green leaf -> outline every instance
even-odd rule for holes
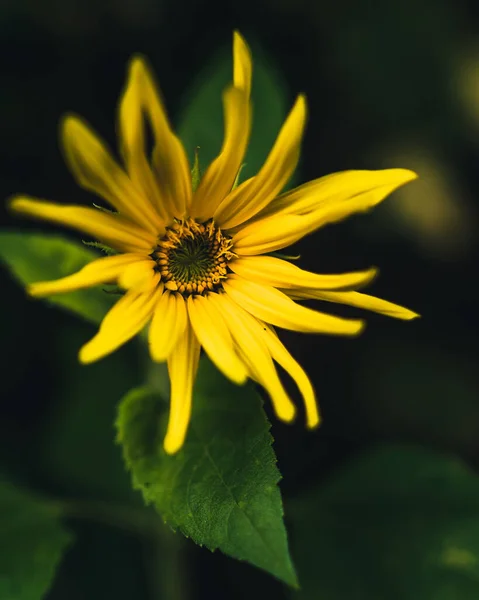
[[[146,388],[133,390],[122,400],[117,421],[118,439],[122,444],[126,465],[131,470],[134,487],[141,490],[146,503],[152,503],[166,522],[200,544],[212,550],[218,549],[232,557],[249,562],[269,572],[292,586],[297,586],[297,579],[289,556],[280,491],[278,485],[280,477],[271,443],[270,426],[263,412],[260,399],[250,387],[240,388],[227,381],[207,360],[201,362],[194,395],[192,421],[185,446],[177,455],[169,456],[163,452],[162,443],[165,429],[161,399]]]
[[[220,151],[223,139],[223,120],[222,93],[232,80],[232,50],[230,46],[222,50],[207,68],[201,72],[197,80],[186,95],[186,107],[180,114],[178,132],[193,163],[195,147],[199,146],[200,167],[204,170]],[[253,126],[249,145],[241,175],[243,180],[252,176],[258,172],[267,156],[281,127],[289,108],[284,84],[276,71],[262,53],[255,50],[253,54],[254,63],[252,92],[253,110]]]
[[[58,565],[65,550],[72,540],[71,536],[62,526],[59,520],[59,511],[55,506],[16,488],[5,480],[0,480],[0,599],[5,600],[41,600],[50,589]]]
[[[42,234],[14,232],[0,232],[0,258],[9,268],[17,280],[23,285],[35,282],[56,279],[72,274],[93,260],[99,258],[98,254],[90,250],[80,243],[70,241],[60,236]],[[115,299],[110,295],[104,293],[100,287],[57,295],[46,298],[47,302],[72,312],[91,322],[98,324],[112,305]]]
[[[459,460],[442,456],[421,448],[394,446],[384,446],[367,453],[345,467],[332,479],[290,506],[298,567],[304,590],[297,596],[303,600],[343,600],[348,597],[357,600],[476,600],[479,596],[479,478]]]
[[[56,368],[56,374],[50,390],[50,400],[49,417],[42,430],[41,442],[37,454],[41,468],[63,493],[76,497],[85,497],[129,503],[142,501],[133,491],[128,476],[125,472],[120,450],[113,442],[113,424],[118,399],[141,379],[135,347],[122,348],[106,359],[85,367],[78,362],[78,350],[91,335],[84,323],[77,320],[72,320],[56,332],[49,341],[49,353]]]

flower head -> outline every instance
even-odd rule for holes
[[[399,186],[417,177],[409,170],[349,171],[320,178],[281,195],[297,164],[306,116],[306,98],[298,96],[265,162],[256,175],[235,186],[250,136],[252,63],[249,48],[238,33],[234,33],[234,81],[223,93],[225,139],[219,154],[209,166],[194,191],[186,152],[170,125],[151,72],[142,58],[134,58],[129,65],[128,81],[119,106],[118,132],[124,168],[120,167],[100,140],[80,118],[68,115],[62,122],[62,138],[67,161],[79,184],[106,200],[115,212],[77,206],[61,205],[22,196],[13,198],[10,206],[17,212],[76,228],[114,249],[118,253],[97,259],[76,273],[56,281],[36,283],[27,289],[32,296],[40,297],[113,282],[126,291],[105,317],[96,336],[80,349],[80,362],[91,363],[113,352],[149,324],[148,341],[153,361],[167,361],[171,385],[171,405],[169,423],[164,444],[167,452],[174,453],[183,445],[190,417],[192,392],[201,346],[226,377],[240,385],[250,378],[262,385],[271,398],[277,417],[288,422],[294,418],[295,408],[277,376],[275,361],[293,377],[304,399],[308,427],[315,427],[320,421],[314,392],[308,377],[277,337],[274,326],[304,332],[354,336],[363,330],[362,320],[339,318],[297,304],[297,300],[312,299],[348,304],[402,319],[411,319],[418,315],[402,307],[356,291],[375,278],[375,270],[323,276],[303,270],[273,254],[320,227],[373,207]],[[146,155],[145,118],[154,133],[152,156]]]

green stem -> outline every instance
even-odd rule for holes
[[[185,567],[185,545],[180,533],[174,533],[170,531],[164,531],[162,535],[158,537],[156,543],[153,547],[149,546],[145,549],[147,553],[145,559],[149,581],[149,588],[152,600],[187,600],[190,596],[188,584],[189,579]]]
[[[112,504],[108,502],[96,501],[67,500],[55,502],[55,507],[65,518],[82,519],[103,524],[126,531],[143,538],[148,542],[145,546],[145,559],[148,576],[148,583],[152,600],[187,600],[189,596],[187,585],[187,579],[184,569],[184,544],[181,534],[173,532],[168,526],[163,523],[155,513],[148,510]]]
[[[66,500],[68,501],[59,501],[57,504],[62,515],[67,518],[83,519],[103,524],[124,530],[139,536],[154,539],[163,533],[166,527],[153,512],[146,510],[112,504],[108,502],[96,501]]]

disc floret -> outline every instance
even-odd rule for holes
[[[195,294],[203,294],[208,291],[218,291],[222,286],[222,281],[228,277],[228,262],[237,255],[232,251],[233,245],[232,239],[224,234],[211,220],[204,223],[199,223],[191,218],[184,220],[175,220],[172,226],[167,229],[165,235],[159,239],[157,246],[151,255],[157,264],[157,269],[166,288],[172,291],[178,291],[184,296]]]

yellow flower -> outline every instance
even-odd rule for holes
[[[115,162],[107,148],[84,122],[73,115],[63,119],[62,138],[68,163],[79,184],[105,199],[117,212],[65,205],[19,196],[10,202],[14,211],[75,228],[114,248],[118,254],[97,259],[78,272],[57,281],[36,283],[27,289],[32,296],[41,297],[107,283],[119,284],[126,292],[105,317],[96,336],[80,349],[80,362],[90,363],[110,354],[149,324],[148,343],[153,361],[167,361],[171,386],[171,409],[164,447],[169,454],[178,451],[184,441],[191,413],[192,392],[201,346],[224,375],[239,385],[251,378],[266,388],[278,418],[291,422],[296,409],[279,380],[273,360],[286,370],[296,382],[304,399],[308,428],[320,423],[314,391],[306,374],[277,337],[273,326],[304,332],[354,336],[363,330],[363,321],[328,315],[297,304],[294,300],[313,299],[352,305],[406,320],[417,316],[412,310],[355,291],[374,279],[375,269],[343,274],[322,275],[304,271],[287,261],[271,255],[324,225],[371,208],[400,186],[417,177],[409,170],[349,171],[323,177],[280,195],[297,165],[306,116],[306,99],[300,94],[281,129],[272,150],[257,175],[234,187],[249,140],[252,113],[250,99],[252,64],[250,50],[236,31],[233,42],[234,63],[233,82],[223,93],[225,134],[222,150],[206,170],[196,190],[192,189],[190,166],[183,146],[172,130],[150,70],[142,58],[134,57],[129,66],[128,79],[119,107],[118,133],[124,169]],[[155,138],[151,157],[146,153],[144,117],[148,122]]]

